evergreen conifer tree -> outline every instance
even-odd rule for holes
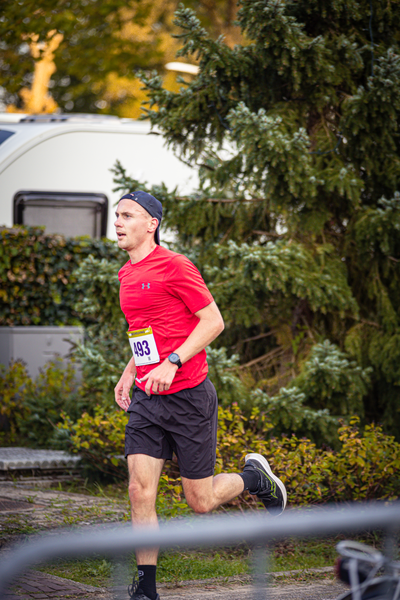
[[[150,189],[165,205],[165,224],[176,232],[177,247],[198,263],[223,314],[227,327],[217,343],[238,354],[242,381],[263,396],[265,405],[293,390],[292,400],[295,404],[301,391],[304,405],[338,415],[357,414],[368,421],[382,422],[386,430],[398,436],[400,429],[400,198],[399,113],[400,109],[399,2],[383,3],[373,0],[239,0],[238,20],[245,42],[230,49],[222,38],[213,41],[192,11],[181,6],[176,15],[182,46],[179,56],[199,60],[199,75],[175,93],[163,89],[160,77],[143,75],[142,79],[151,101],[146,114],[185,161],[200,168],[201,184],[197,193],[185,198],[161,185]],[[120,164],[116,170],[119,189],[136,186]]]

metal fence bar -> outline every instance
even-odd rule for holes
[[[260,545],[254,548],[253,553],[253,557],[251,563],[253,574],[252,578],[254,587],[253,600],[266,600],[266,587],[267,585],[266,574],[268,570],[267,566],[268,560],[267,558],[268,554],[267,547]]]
[[[66,558],[97,553],[108,555],[122,554],[141,548],[155,547],[170,548],[178,546],[188,548],[199,547],[222,546],[245,541],[251,543],[265,543],[272,539],[277,540],[289,537],[323,536],[338,533],[346,533],[372,529],[394,530],[400,525],[400,502],[395,502],[387,506],[383,503],[369,504],[354,504],[347,507],[329,507],[289,511],[277,519],[272,518],[265,512],[245,516],[230,515],[218,517],[198,518],[182,523],[166,523],[158,530],[143,528],[133,530],[125,527],[118,531],[89,532],[83,529],[75,533],[43,538],[20,547],[0,564],[0,599],[4,598],[5,591],[16,576],[33,565],[55,558]]]
[[[392,561],[396,559],[397,541],[399,534],[400,528],[398,524],[393,524],[393,527],[387,530],[386,529],[386,533],[383,546],[383,554]],[[395,572],[391,566],[386,566],[385,569],[386,574],[390,575],[394,575],[394,571]]]

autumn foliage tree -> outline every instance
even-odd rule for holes
[[[145,98],[141,83],[137,77],[138,69],[156,70],[169,90],[177,90],[176,72],[166,70],[166,64],[173,61],[179,45],[172,35],[178,31],[173,22],[179,0],[165,0],[159,3],[148,0],[65,0],[43,0],[39,5],[32,0],[19,0],[15,2],[0,1],[0,98],[9,109],[35,113],[52,112],[58,108],[65,112],[99,112],[134,118],[140,115],[140,104]],[[199,10],[202,19],[211,29],[215,38],[223,32],[232,45],[240,39],[240,31],[233,23],[237,10],[235,0],[187,0],[186,4]]]

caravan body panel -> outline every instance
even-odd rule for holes
[[[15,123],[1,122],[0,114],[0,132],[12,132],[12,136],[4,133],[5,139],[0,145],[0,224],[9,227],[15,224],[14,199],[19,192],[85,193],[104,194],[108,200],[107,238],[115,239],[114,218],[115,204],[121,194],[112,191],[115,186],[111,169],[118,159],[130,176],[140,181],[156,184],[165,183],[169,189],[178,188],[181,194],[188,193],[197,187],[198,180],[196,172],[180,161],[166,145],[162,136],[152,133],[148,123],[124,119],[116,119],[109,122],[78,123],[73,120],[57,123]],[[77,232],[69,235],[80,235],[81,231],[77,226]],[[60,206],[60,220],[64,217]]]

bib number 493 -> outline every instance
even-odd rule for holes
[[[158,363],[160,359],[153,332],[151,326],[144,329],[127,332],[134,357],[135,363],[136,366],[140,366]]]
[[[150,356],[151,353],[148,341],[147,340],[143,340],[142,342],[138,341],[133,343],[133,350],[135,357],[139,358],[140,357],[146,356]]]

